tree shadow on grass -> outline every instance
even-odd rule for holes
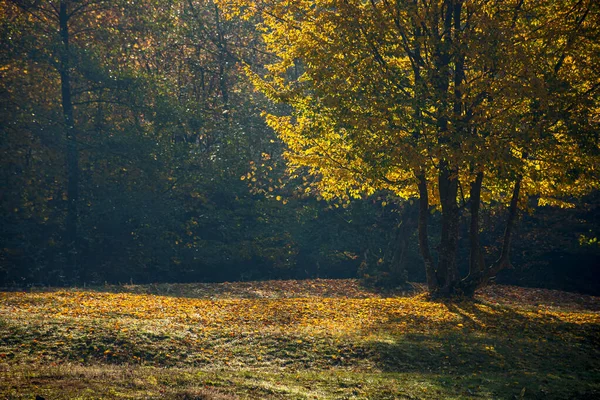
[[[457,316],[457,323],[433,323],[431,331],[420,333],[397,333],[383,340],[369,343],[377,364],[384,371],[394,373],[413,373],[424,374],[436,385],[455,390],[458,394],[471,395],[490,393],[499,398],[529,398],[584,399],[600,398],[600,328],[598,324],[569,322],[551,315],[517,311],[506,307],[489,305],[476,302],[445,304],[449,311]]]

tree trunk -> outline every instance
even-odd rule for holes
[[[458,185],[458,179],[456,175],[456,169],[450,169],[444,161],[441,166],[441,170],[439,174],[439,185],[440,199],[442,210],[442,227],[439,251],[437,276],[438,282],[437,295],[444,296],[452,295],[455,289],[455,285],[458,280],[458,272],[456,259],[459,231],[459,212],[457,203]]]
[[[498,259],[488,268],[483,267],[483,264],[480,264],[483,268],[481,272],[475,273],[470,273],[460,284],[460,291],[465,295],[472,296],[477,288],[484,286],[491,280],[501,271],[506,268],[510,267],[510,250],[512,234],[518,215],[518,201],[520,194],[520,189],[522,178],[520,175],[516,181],[513,190],[505,229],[501,253]],[[474,245],[472,237],[471,239],[471,246]],[[471,254],[473,254],[473,248],[471,248]],[[480,252],[481,260],[483,257]]]
[[[229,92],[227,82],[228,59],[227,48],[227,44],[222,29],[218,5],[214,4],[215,12],[215,22],[217,33],[216,45],[217,45],[219,51],[218,56],[218,69],[219,87],[222,97],[224,111],[223,111],[225,120],[228,128],[229,120],[230,122],[229,110],[230,106],[229,101]]]
[[[469,233],[470,243],[470,253],[469,276],[480,278],[485,268],[485,262],[480,248],[479,225],[479,215],[481,196],[481,190],[484,173],[480,171],[476,176],[475,181],[471,183],[470,194],[470,229]]]
[[[74,121],[71,87],[69,37],[69,29],[68,24],[69,18],[66,1],[61,1],[59,7],[59,24],[62,47],[60,51],[60,59],[59,72],[61,83],[61,101],[64,119],[66,135],[66,146],[67,194],[67,213],[65,227],[65,244],[67,256],[67,262],[65,273],[68,280],[72,281],[76,280],[78,266],[77,265],[78,242],[77,237],[79,184],[79,158],[76,131]]]
[[[429,249],[428,230],[427,226],[429,214],[429,204],[426,177],[424,171],[418,174],[419,204],[418,229],[419,245],[420,250],[425,266],[426,276],[428,288],[430,292],[435,291],[438,285],[434,262]]]
[[[500,257],[487,271],[479,285],[484,285],[487,283],[502,270],[510,267],[510,250],[512,238],[512,232],[518,216],[518,203],[522,178],[522,176],[518,176],[514,186],[510,204],[508,217],[503,238],[503,243]]]
[[[471,183],[470,190],[470,220],[469,235],[470,249],[469,272],[467,276],[461,282],[457,291],[464,295],[469,297],[473,296],[478,284],[481,280],[485,271],[485,263],[482,251],[480,246],[479,225],[479,214],[481,199],[481,191],[484,174],[480,172],[477,173],[475,181]]]

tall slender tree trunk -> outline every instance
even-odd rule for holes
[[[218,48],[218,60],[219,70],[218,74],[219,78],[219,87],[222,97],[224,111],[224,115],[227,126],[229,129],[229,124],[230,118],[229,114],[230,110],[229,97],[229,91],[227,81],[228,60],[227,47],[227,43],[222,28],[218,5],[214,4],[215,14],[215,20],[217,35],[216,44]]]
[[[469,231],[470,247],[469,276],[477,277],[477,278],[481,277],[485,267],[485,264],[480,245],[479,226],[479,214],[481,198],[481,191],[484,174],[482,172],[477,173],[475,181],[471,183],[470,194],[470,227]]]
[[[59,25],[61,41],[59,73],[61,82],[61,101],[64,119],[66,143],[67,197],[67,212],[65,228],[65,244],[67,255],[66,276],[68,280],[73,281],[77,279],[78,232],[77,234],[78,216],[79,178],[79,157],[76,131],[74,121],[71,85],[71,61],[69,45],[69,26],[68,1],[61,1],[59,7]]]
[[[481,250],[479,231],[479,215],[481,199],[481,191],[484,174],[483,172],[476,173],[476,179],[471,183],[470,190],[470,215],[469,238],[470,248],[469,271],[468,275],[463,279],[459,285],[459,291],[464,295],[471,297],[474,293],[477,287],[477,283],[480,282],[484,275],[486,266],[483,254]]]
[[[419,245],[420,250],[425,266],[427,284],[430,292],[436,291],[438,285],[435,266],[429,247],[428,229],[429,205],[427,182],[424,171],[421,171],[417,176],[418,181],[419,199],[418,231]]]

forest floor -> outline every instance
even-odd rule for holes
[[[600,298],[556,291],[496,285],[477,293],[475,300],[451,303],[429,301],[416,284],[414,292],[378,292],[363,288],[354,280],[309,280],[203,284],[128,285],[87,288],[29,290],[25,292],[0,292],[0,399],[73,399],[112,398],[143,399],[409,399],[600,399]]]

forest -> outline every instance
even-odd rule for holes
[[[261,14],[259,4],[197,1],[2,1],[1,213],[0,286],[257,280],[261,279],[357,277],[392,285],[425,280],[423,245],[430,270],[435,260],[458,277],[489,267],[468,260],[495,260],[513,248],[499,279],[504,282],[596,293],[600,292],[598,185],[598,11],[593,2],[492,5],[477,16],[475,4],[464,3],[463,30],[455,39],[430,39],[420,28],[410,31],[415,18],[430,18],[428,9],[388,10],[385,2],[372,10],[361,3],[340,6],[331,12],[303,10],[312,2],[283,3]],[[503,236],[516,180],[520,182],[510,242],[503,253]],[[449,178],[449,201],[442,199],[443,183],[437,176]],[[489,24],[482,31],[468,25]]]
[[[0,396],[57,395],[44,376],[70,381],[80,373],[89,389],[98,373],[123,385],[122,368],[137,365],[131,379],[153,379],[122,393],[102,391],[101,398],[364,398],[590,398],[600,393],[597,362],[587,356],[598,353],[600,285],[600,3],[587,0],[0,0],[0,372],[9,374],[11,387],[0,387]],[[475,371],[484,375],[452,388],[446,379]],[[507,333],[526,332],[514,350]],[[524,370],[540,374],[511,387]],[[289,375],[280,382],[274,370],[290,364]],[[172,368],[164,380],[146,368]],[[510,376],[499,375],[510,358],[515,364]],[[23,366],[34,361],[43,365],[30,375]],[[436,382],[420,375],[435,366]],[[560,381],[573,368],[572,387]],[[76,384],[64,398],[82,395]],[[246,359],[253,342],[259,358]],[[47,363],[64,369],[46,371]],[[573,353],[572,364],[560,361]]]

